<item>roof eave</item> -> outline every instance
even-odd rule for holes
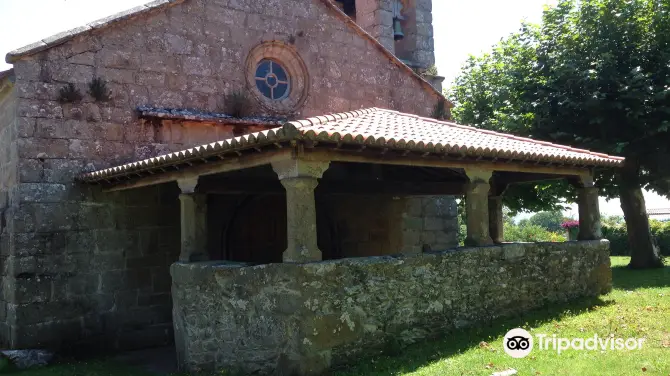
[[[126,10],[73,29],[56,34],[34,43],[9,52],[4,59],[8,64],[12,64],[20,59],[46,50],[55,47],[75,38],[95,30],[103,29],[114,25],[120,22],[161,9],[176,5],[182,3],[187,0],[155,0],[155,1]]]

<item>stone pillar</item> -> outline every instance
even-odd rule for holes
[[[579,224],[579,229],[578,240],[596,240],[602,238],[602,231],[600,214],[599,209],[599,190],[595,187],[583,187],[578,189]]]
[[[577,188],[578,197],[577,201],[579,214],[579,227],[578,240],[596,240],[602,238],[602,232],[600,215],[598,198],[599,198],[598,190],[594,184],[592,173],[586,173],[577,177],[569,179],[570,183]]]
[[[207,239],[207,199],[205,194],[195,193],[195,188],[198,182],[197,178],[192,179],[179,180],[178,183],[181,190],[180,198],[181,232],[181,251],[179,259],[180,262],[191,262],[204,261],[208,260]]]
[[[318,180],[329,167],[329,162],[317,162],[297,160],[274,162],[272,165],[286,191],[287,213],[287,248],[283,255],[283,262],[303,263],[322,260],[322,254],[317,245],[316,210],[314,190],[318,184]]]
[[[467,246],[480,246],[489,245],[493,243],[489,233],[489,213],[488,202],[490,187],[489,181],[492,175],[492,170],[486,170],[476,169],[464,169],[470,181],[467,187],[466,196],[467,236],[465,242]]]
[[[494,244],[500,244],[504,242],[503,217],[503,211],[502,196],[489,196],[488,202],[489,218],[489,230],[490,236]]]

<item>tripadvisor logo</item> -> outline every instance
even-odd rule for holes
[[[533,336],[527,331],[520,328],[509,330],[505,336],[503,342],[504,351],[513,358],[523,358],[529,355],[533,348]]]
[[[529,355],[535,346],[540,350],[544,351],[546,350],[555,351],[559,354],[566,350],[582,350],[594,351],[596,350],[607,351],[637,350],[642,349],[645,338],[616,338],[612,335],[608,337],[601,337],[596,334],[588,338],[562,338],[555,335],[550,336],[546,334],[536,334],[535,338],[527,331],[520,328],[509,330],[503,340],[503,346],[506,353],[514,358],[523,358]]]

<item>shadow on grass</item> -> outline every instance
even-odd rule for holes
[[[482,341],[488,341],[504,335],[511,329],[519,327],[536,327],[569,314],[571,315],[584,313],[597,307],[603,307],[615,303],[611,301],[604,301],[599,298],[585,298],[569,303],[557,305],[553,304],[537,310],[526,312],[521,315],[504,319],[498,319],[491,322],[467,329],[457,330],[441,335],[442,339],[417,343],[396,353],[362,360],[356,365],[332,371],[331,376],[375,375],[394,375],[415,371],[440,359],[459,354],[479,345]]]
[[[615,289],[628,290],[633,290],[641,288],[653,288],[670,287],[670,267],[655,269],[630,269],[624,265],[612,266],[613,280],[613,286]]]

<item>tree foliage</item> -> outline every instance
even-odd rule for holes
[[[627,157],[623,169],[597,170],[596,183],[605,197],[621,197],[633,259],[630,266],[639,267],[660,266],[660,259],[652,241],[641,188],[649,188],[667,196],[670,191],[670,131],[670,0],[559,0],[558,5],[545,10],[541,27],[523,23],[519,32],[504,39],[489,53],[468,59],[450,94],[456,106],[452,113],[457,121],[481,127]],[[574,199],[574,192],[564,181],[516,186],[506,192],[505,204],[516,211],[522,202],[525,210],[553,210]]]
[[[551,232],[558,232],[562,230],[561,225],[565,219],[561,211],[543,211],[535,214],[528,220],[529,224],[539,226]]]

